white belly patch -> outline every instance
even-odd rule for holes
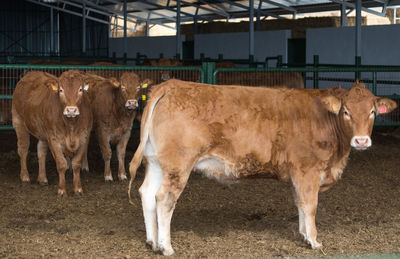
[[[236,177],[234,176],[224,163],[223,163],[217,158],[213,157],[210,157],[202,159],[193,167],[196,171],[198,170],[204,174],[208,177],[216,180],[222,183],[232,183],[236,181],[237,181]]]

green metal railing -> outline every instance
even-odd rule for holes
[[[11,122],[11,107],[12,93],[17,83],[27,71],[37,70],[47,72],[58,76],[65,71],[75,69],[98,74],[105,77],[114,77],[118,79],[122,74],[124,72],[136,72],[143,79],[147,78],[152,80],[154,84],[162,83],[164,76],[190,81],[194,81],[203,83],[206,82],[204,69],[201,67],[162,67],[140,66],[98,66],[54,65],[18,65],[12,64],[10,65],[0,65],[0,130],[8,130],[12,129]]]
[[[264,68],[218,68],[213,71],[212,84],[225,84],[227,78],[228,84],[257,86],[280,85],[285,80],[289,79],[289,75],[293,76],[296,72],[303,75],[305,87],[316,89],[339,85],[347,89],[352,86],[357,78],[366,85],[374,95],[394,99],[400,105],[400,66],[397,67],[393,66],[389,67],[379,66],[364,66],[352,67],[348,66],[342,67],[324,67],[310,66],[308,67],[286,67]],[[375,120],[375,126],[400,126],[400,113],[398,109],[389,114],[380,116]],[[268,78],[264,77],[264,81],[253,80],[268,73],[286,73],[287,76],[281,78],[282,82],[274,81],[273,83],[268,81]],[[248,76],[251,73],[251,77]]]
[[[155,84],[162,82],[162,77],[166,72],[171,77],[189,81],[213,84],[226,84],[224,79],[230,79],[229,84],[243,85],[264,86],[270,85],[274,82],[268,82],[270,73],[281,73],[283,79],[288,79],[289,75],[295,75],[296,73],[302,76],[306,88],[325,88],[329,86],[340,85],[347,89],[354,83],[356,79],[360,79],[376,96],[387,97],[396,100],[400,105],[400,66],[396,67],[372,66],[319,66],[315,65],[302,67],[268,67],[230,68],[215,68],[215,63],[211,62],[204,62],[201,67],[162,67],[140,66],[83,66],[61,65],[0,65],[0,105],[0,109],[11,109],[7,106],[11,103],[13,89],[18,81],[26,71],[35,70],[40,70],[59,75],[64,71],[72,69],[98,73],[106,77],[112,76],[118,78],[124,71],[133,71],[138,73],[142,79],[147,78],[152,79]],[[400,126],[400,115],[398,110],[390,114],[382,116],[376,120],[375,125],[384,126]],[[12,128],[10,124],[0,125],[0,130]],[[319,64],[316,57],[315,64]]]

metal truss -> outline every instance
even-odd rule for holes
[[[378,12],[365,7],[361,7],[361,10],[378,16],[385,17],[385,16],[387,5],[389,1],[387,0],[374,0],[374,1],[382,4],[382,12]],[[343,5],[347,6],[345,7],[349,7],[352,9],[356,9],[355,4],[347,2],[348,1],[338,0],[331,0],[332,2],[337,3]]]

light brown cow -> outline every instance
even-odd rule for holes
[[[140,89],[141,83],[138,75],[132,72],[124,72],[121,77],[119,82],[114,79],[105,79],[96,75],[87,74],[87,81],[91,86],[89,92],[94,119],[94,128],[105,164],[104,171],[104,177],[106,181],[113,181],[112,173],[110,167],[110,163],[112,152],[110,144],[116,144],[117,155],[119,163],[118,177],[121,181],[127,179],[125,167],[125,157],[126,147],[131,134],[131,130],[138,106],[138,94]],[[87,156],[82,164],[87,164]]]
[[[244,178],[271,177],[293,184],[299,215],[299,232],[314,250],[323,246],[317,241],[315,218],[318,200],[318,192],[326,189],[339,179],[346,164],[351,148],[362,150],[372,145],[370,137],[374,121],[375,115],[392,111],[398,105],[390,99],[376,97],[360,83],[355,84],[350,90],[337,91],[337,97],[327,90],[317,94],[304,90],[281,88],[265,88],[207,85],[176,80],[170,80],[153,88],[142,118],[140,144],[130,164],[131,184],[144,155],[147,163],[145,179],[139,190],[141,196],[146,228],[147,242],[155,250],[161,250],[164,255],[174,254],[170,240],[170,223],[176,202],[184,188],[192,170],[201,171],[208,176],[223,182],[234,182]]]
[[[73,183],[73,189],[76,194],[81,194],[82,190],[80,178],[80,174],[81,162],[83,154],[87,148],[90,133],[92,125],[92,117],[90,106],[89,98],[86,91],[82,72],[70,70],[65,72],[58,78],[48,73],[37,71],[29,72],[18,82],[13,95],[12,110],[12,120],[18,139],[18,151],[21,163],[21,168],[20,177],[23,182],[29,182],[30,178],[28,173],[26,160],[29,146],[29,133],[38,139],[37,151],[38,149],[39,168],[38,181],[41,185],[49,183],[46,176],[45,164],[48,147],[49,147],[55,159],[59,178],[58,195],[67,195],[65,179],[65,174],[67,167],[66,157],[72,158],[72,167],[74,176]]]

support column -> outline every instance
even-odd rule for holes
[[[124,22],[123,46],[124,57],[128,56],[127,55],[127,0],[124,0],[123,5]]]
[[[345,2],[347,1],[343,0],[343,3],[341,5],[341,27],[345,27],[346,25],[346,16],[347,18],[346,10],[346,6]]]
[[[50,8],[50,52],[52,56],[54,53],[54,45],[55,47],[54,42],[54,15],[53,8]]]
[[[249,8],[250,6],[249,13],[249,51],[249,58],[254,58],[254,0],[250,0],[249,3]]]
[[[82,54],[85,55],[86,55],[86,3],[87,2],[83,1],[82,12]]]
[[[181,47],[182,49],[181,38],[181,33],[180,29],[181,19],[181,1],[179,0],[177,0],[177,6],[176,23],[176,53],[179,59],[181,59],[182,54]]]
[[[356,0],[356,35],[355,48],[355,52],[356,56],[361,57],[361,0]]]

